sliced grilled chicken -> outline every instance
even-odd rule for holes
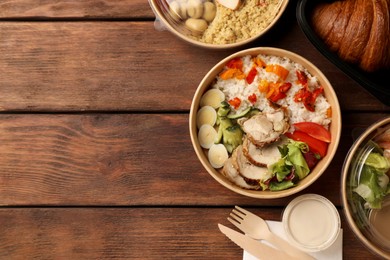
[[[245,180],[239,173],[232,163],[232,158],[229,158],[225,163],[225,164],[222,170],[222,174],[230,181],[234,184],[242,188],[247,189],[253,190],[257,190],[261,189],[260,185],[258,183],[253,185],[248,184]]]
[[[272,143],[279,140],[280,136],[286,132],[289,128],[288,118],[287,111],[281,108],[271,112],[266,112],[260,113],[250,118],[243,118],[238,120],[238,122],[250,141],[258,147],[262,147],[267,144]]]
[[[287,139],[283,137],[277,141],[262,147],[258,147],[251,142],[248,138],[244,138],[243,145],[243,154],[245,155],[249,162],[257,166],[263,167],[267,167],[277,162],[281,157],[278,147],[281,146],[287,142]]]
[[[232,156],[232,162],[233,166],[237,169],[240,175],[245,179],[247,183],[260,183],[258,182],[263,181],[267,180],[272,177],[272,173],[265,167],[260,167],[255,165],[251,163],[250,162],[243,153],[243,149],[242,145],[241,145],[237,147],[235,151],[236,151],[235,156]]]

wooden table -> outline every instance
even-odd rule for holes
[[[0,240],[0,259],[242,259],[242,250],[218,231],[217,223],[230,224],[226,219],[234,205],[246,207],[266,219],[280,220],[283,209],[293,197],[274,200],[259,200],[238,195],[218,184],[202,167],[195,154],[189,137],[188,118],[192,97],[201,79],[213,65],[236,50],[216,51],[201,49],[184,42],[167,31],[156,31],[154,27],[154,15],[147,0],[11,0],[0,2]],[[333,85],[340,101],[343,114],[343,129],[340,146],[330,167],[312,186],[300,193],[316,193],[327,197],[337,206],[341,214],[344,233],[344,259],[373,259],[374,255],[356,239],[345,221],[340,200],[340,174],[344,158],[353,140],[354,130],[364,128],[390,113],[390,108],[377,100],[323,57],[307,40],[296,23],[295,14],[296,0],[291,0],[287,10],[275,27],[264,36],[246,47],[269,46],[288,49],[309,59],[325,73]]]

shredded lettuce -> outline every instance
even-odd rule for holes
[[[272,165],[272,170],[275,175],[279,183],[280,182],[287,176],[291,173],[292,167],[292,166],[285,158],[281,158],[279,161]]]
[[[302,152],[306,152],[308,149],[306,143],[294,141],[287,144],[288,150],[288,159],[292,164],[295,170],[295,172],[298,176],[300,180],[304,178],[309,174],[310,170],[302,153]]]
[[[278,182],[281,182],[285,177],[291,173],[293,168],[295,173],[299,179],[303,179],[309,174],[310,170],[302,153],[308,151],[308,147],[305,143],[297,141],[291,140],[287,144],[279,148],[282,158],[277,162],[271,165],[270,169],[277,178]]]
[[[284,190],[292,187],[296,185],[290,180],[286,181],[278,182],[270,182],[269,187],[269,188],[271,191],[275,191]]]
[[[385,157],[381,154],[377,152],[371,152],[366,159],[364,163],[365,165],[373,167],[379,174],[385,174],[390,168],[390,161]]]
[[[380,209],[383,199],[390,191],[389,178],[386,174],[390,168],[390,163],[388,159],[379,153],[373,152],[368,155],[368,156],[363,165],[360,175],[360,180],[358,186],[352,190],[360,195],[366,202],[367,207],[375,209]]]

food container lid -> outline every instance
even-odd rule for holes
[[[341,223],[339,214],[335,206],[325,197],[315,194],[305,194],[294,199],[288,204],[284,211],[282,221],[288,239],[292,244],[301,249],[308,252],[314,252],[326,249],[334,243],[337,238],[340,231]]]

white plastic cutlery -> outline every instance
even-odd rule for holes
[[[228,220],[247,235],[257,240],[265,240],[284,252],[293,257],[303,260],[309,260],[316,259],[301,250],[290,244],[285,240],[276,235],[270,231],[268,226],[265,220],[254,214],[248,211],[237,206],[235,206],[235,209],[233,209]]]
[[[246,235],[240,233],[222,225],[218,224],[219,230],[235,243],[243,249],[248,252],[252,255],[262,260],[273,260],[277,259],[286,260],[298,260],[299,258],[292,257],[284,252],[264,244],[254,239],[253,239]]]

